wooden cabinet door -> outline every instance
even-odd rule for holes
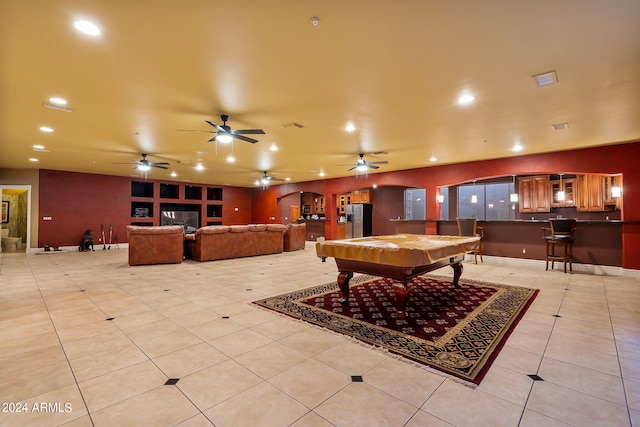
[[[339,196],[339,213],[341,214],[345,214],[346,212],[346,205],[350,203],[350,198],[347,194],[343,194]]]
[[[370,190],[368,189],[363,189],[365,190],[360,190],[360,203],[371,203]]]
[[[577,211],[589,211],[589,197],[590,199],[589,190],[589,184],[588,175],[578,175],[576,178],[576,205]]]
[[[600,175],[588,175],[589,179],[590,191],[590,211],[605,211],[604,199],[605,201],[604,187],[605,189],[604,181],[604,177]]]
[[[578,211],[605,211],[605,181],[603,176],[599,175],[588,175],[578,175],[576,179],[577,187],[576,207]]]
[[[351,204],[357,204],[361,203],[360,191],[356,190],[356,191],[351,192],[351,199],[350,197]]]
[[[529,177],[523,177],[519,179],[519,208],[520,212],[529,212],[533,213],[538,212],[550,212],[551,198],[551,185],[549,176],[533,176]]]

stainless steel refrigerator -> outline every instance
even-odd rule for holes
[[[372,204],[348,204],[346,207],[346,238],[351,238],[372,236]]]

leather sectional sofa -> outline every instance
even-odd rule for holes
[[[182,263],[184,251],[184,229],[181,225],[167,226],[135,226],[127,225],[129,265],[159,264],[168,263]]]
[[[199,261],[205,261],[245,257],[279,253],[283,253],[283,240],[286,226],[281,224],[259,224],[255,225],[208,226],[198,229],[195,234],[185,235],[185,254],[187,258]]]

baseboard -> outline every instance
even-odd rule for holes
[[[615,266],[608,266],[588,264],[584,264],[573,262],[572,267],[573,272],[587,274],[614,276],[619,276],[640,278],[640,270],[628,269]],[[529,267],[538,266],[544,270],[546,263],[544,260],[539,260],[516,258],[500,257],[483,255],[483,259],[494,264],[514,265],[529,266]],[[560,263],[556,262],[556,271],[558,268],[558,264],[563,265]]]

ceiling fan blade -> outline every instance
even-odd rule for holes
[[[231,133],[230,135],[234,138],[238,139],[251,143],[257,143],[258,141],[258,140],[247,137],[244,136]]]
[[[356,169],[357,166],[354,166],[350,168],[346,171],[350,171]]]
[[[215,128],[220,132],[226,132],[226,130],[221,126],[215,123],[208,120],[205,120],[205,122],[209,124]]]
[[[162,169],[168,169],[168,167],[160,165],[161,164],[151,164],[148,166]]]
[[[193,130],[181,129],[177,129],[178,131],[189,132],[199,132],[212,133],[216,133],[215,131],[203,130]]]
[[[265,132],[261,129],[247,129],[245,130],[231,130],[231,133],[234,134],[265,134]]]
[[[154,162],[149,164],[152,166],[155,165],[170,165],[170,163],[168,162]]]
[[[386,164],[390,163],[387,161],[376,161],[374,162],[366,162],[367,165]]]
[[[373,169],[379,169],[379,166],[372,165],[368,163],[367,166],[368,168]]]

